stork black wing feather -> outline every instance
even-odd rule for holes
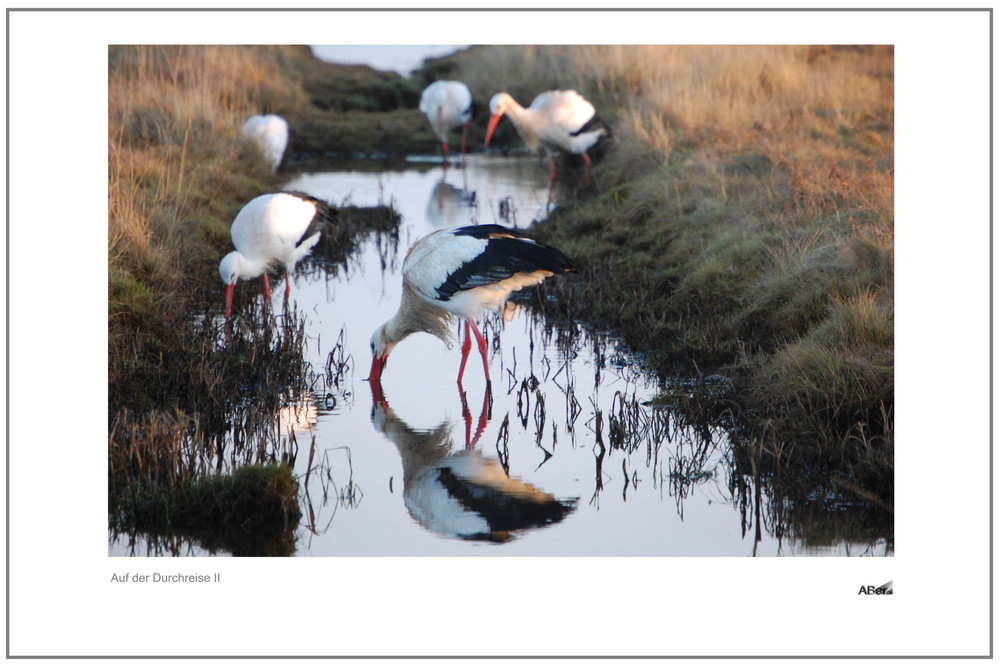
[[[479,239],[487,239],[493,237],[500,237],[504,236],[516,238],[521,238],[525,235],[519,230],[496,224],[483,224],[481,225],[473,225],[457,228],[452,231],[452,235],[463,235],[473,237]]]
[[[611,136],[611,131],[610,126],[603,122],[599,117],[596,112],[585,124],[575,131],[570,133],[573,137],[578,135],[603,128],[606,136]]]
[[[318,232],[326,232],[328,226],[336,222],[338,215],[337,210],[325,202],[307,194],[295,191],[291,191],[286,193],[313,204],[315,206],[316,212],[312,220],[296,243],[296,247],[300,245],[306,240]]]
[[[452,272],[444,282],[437,287],[438,299],[444,301],[460,291],[496,283],[522,272],[527,273],[543,270],[556,274],[574,270],[572,261],[558,249],[522,237],[521,233],[496,225],[484,225],[479,227],[467,227],[473,229],[484,229],[490,226],[495,227],[491,234],[488,230],[474,237],[489,238],[487,245],[481,253]],[[475,235],[470,230],[466,235]]]

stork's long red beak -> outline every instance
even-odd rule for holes
[[[488,124],[487,131],[485,139],[484,146],[488,146],[492,136],[497,126],[501,116],[497,114],[493,114],[490,118]]]
[[[369,379],[373,384],[380,383],[381,376],[387,361],[387,356],[378,357],[373,355],[373,359],[370,372]]]
[[[230,315],[234,292],[235,284],[227,284],[225,287],[225,313],[226,321],[228,322]]]

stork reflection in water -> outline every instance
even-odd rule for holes
[[[465,448],[455,451],[453,443],[452,424],[446,420],[432,430],[416,430],[400,419],[389,405],[377,382],[372,382],[372,425],[395,445],[402,459],[404,504],[413,518],[424,527],[442,536],[471,540],[506,542],[529,530],[560,522],[575,509],[577,499],[560,499],[516,477],[510,477],[497,459],[484,455],[475,448],[489,420],[490,394],[485,392],[482,408],[473,433],[473,420],[464,395],[460,390],[466,433]]]

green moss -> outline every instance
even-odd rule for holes
[[[182,486],[159,491],[146,488],[132,489],[138,495],[130,505],[131,515],[122,520],[132,529],[158,535],[183,535],[195,539],[210,551],[224,549],[236,555],[251,556],[286,556],[294,552],[295,532],[301,515],[298,505],[298,483],[288,466],[277,464],[248,465],[229,475],[202,477]]]

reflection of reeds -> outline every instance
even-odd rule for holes
[[[591,399],[594,409],[594,423],[593,427],[595,434],[595,443],[594,447],[596,468],[595,481],[595,489],[590,502],[593,505],[598,505],[600,493],[603,489],[604,485],[603,480],[603,464],[606,452],[605,446],[603,442],[602,427],[602,412]]]
[[[640,404],[634,394],[629,399],[623,391],[616,391],[612,401],[608,417],[609,441],[612,448],[623,449],[630,453],[635,451],[648,433],[649,421],[649,414]]]
[[[356,508],[363,498],[363,490],[354,482],[351,452],[347,445],[324,450],[319,464],[313,465],[316,453],[316,440],[314,436],[310,449],[307,471],[303,478],[303,500],[306,510],[306,526],[311,534],[320,535],[328,530],[339,508]],[[311,481],[314,477],[318,479],[321,491],[317,505],[310,490]],[[335,462],[331,453],[341,453],[346,463]],[[323,517],[321,524],[319,512],[330,509],[328,517]],[[342,477],[346,472],[346,478]]]
[[[317,414],[309,389],[309,366],[303,361],[304,322],[294,309],[283,313],[269,312],[266,326],[257,312],[236,318],[228,335],[223,334],[216,319],[207,316],[192,328],[203,344],[202,365],[186,393],[191,401],[187,409],[135,411],[124,408],[113,414],[109,436],[109,496],[112,530],[116,534],[138,531],[163,535],[181,532],[197,539],[210,549],[222,547],[236,553],[289,554],[294,546],[294,529],[299,517],[297,484],[290,471],[297,454],[296,430],[308,429]]]
[[[496,449],[499,461],[503,469],[505,474],[509,475],[510,471],[509,466],[509,458],[510,454],[509,447],[509,413],[506,414],[503,422],[499,430],[496,445]]]
[[[206,445],[198,421],[178,411],[170,416],[160,413],[138,419],[124,413],[112,423],[109,463],[109,490],[112,535],[133,534],[137,531],[165,536],[182,535],[198,541],[210,551],[225,549],[235,554],[266,555],[288,555],[294,550],[294,531],[299,518],[298,486],[288,465],[271,462],[263,464],[248,462],[230,473],[217,473],[222,451]],[[256,450],[245,449],[245,457],[256,457]]]
[[[767,534],[781,541],[793,538],[807,545],[849,541],[873,554],[882,546],[891,551],[891,512],[873,511],[872,506],[856,500],[864,489],[820,475],[809,480],[809,492],[793,485],[766,460],[783,456],[762,448],[769,439],[762,436],[758,454],[750,458],[746,443],[732,444],[741,432],[735,428],[737,405],[730,399],[732,384],[721,376],[707,376],[694,380],[666,379],[657,397],[646,403],[638,397],[639,362],[623,347],[593,332],[583,335],[579,328],[560,333],[556,324],[531,314],[528,333],[539,338],[540,363],[551,362],[552,348],[564,359],[576,357],[584,344],[593,355],[598,386],[590,400],[592,414],[581,429],[574,426],[582,410],[576,395],[575,378],[571,364],[558,360],[559,369],[549,375],[518,377],[517,366],[508,369],[511,399],[517,409],[517,420],[547,456],[555,454],[556,423],[548,419],[560,394],[564,402],[564,425],[567,431],[580,430],[575,437],[589,437],[595,464],[594,490],[589,505],[600,508],[600,496],[618,472],[609,472],[611,461],[621,472],[623,500],[648,477],[655,488],[674,501],[678,515],[684,518],[685,506],[698,488],[733,506],[745,534],[754,544]],[[507,413],[496,450],[507,459],[510,417]],[[541,446],[544,422],[552,422],[552,453]],[[597,398],[610,384],[616,388],[607,405]],[[816,520],[827,505],[830,513]],[[809,526],[812,519],[819,532]]]
[[[379,256],[384,268],[395,260],[399,245],[398,230],[400,215],[393,206],[380,203],[372,207],[358,207],[345,203],[337,206],[337,220],[301,265],[300,272],[333,281],[341,270],[348,272],[361,265],[358,249],[362,242],[371,239],[377,244]]]
[[[327,384],[339,389],[341,381],[347,373],[351,371],[353,356],[346,353],[344,342],[345,329],[342,327],[337,340],[327,357],[327,361],[325,367]]]

